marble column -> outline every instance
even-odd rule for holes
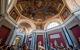
[[[1,9],[0,14],[2,15],[6,13],[8,4],[8,0],[0,0],[0,11]]]
[[[6,45],[12,45],[14,40],[16,36],[15,29],[14,25],[13,28],[12,28],[9,36],[6,42]]]
[[[32,50],[36,50],[36,33],[34,31],[32,34],[32,42],[31,47],[32,45]]]
[[[68,48],[69,48],[69,45],[74,45],[70,35],[66,27],[63,27],[62,29],[66,40],[65,41]]]
[[[46,32],[44,33],[45,45],[45,50],[49,50],[49,46],[48,37],[48,33]]]

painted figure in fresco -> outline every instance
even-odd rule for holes
[[[44,50],[46,49],[42,46],[42,42],[40,40],[38,43],[38,50]]]

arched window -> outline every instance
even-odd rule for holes
[[[60,25],[60,23],[56,22],[52,22],[48,24],[47,29],[49,29]]]

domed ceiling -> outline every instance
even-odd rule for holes
[[[70,12],[69,10],[63,2],[62,0],[17,0],[16,6],[15,4],[12,10],[11,10],[9,14],[10,14],[11,17],[15,20],[16,20],[17,23],[20,19],[28,19],[32,20],[35,25],[36,25],[36,29],[44,29],[44,25],[50,20],[54,20],[56,18],[57,19],[61,19],[59,20],[63,21],[69,16]],[[23,25],[25,25],[24,23]],[[26,27],[28,27],[27,25]]]
[[[22,15],[31,19],[35,21],[39,21],[37,20],[43,21],[48,20],[46,19],[50,18],[55,15],[59,13],[61,10],[63,6],[63,4],[62,0],[18,0],[17,5],[18,10],[19,10]]]

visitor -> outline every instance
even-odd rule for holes
[[[42,42],[40,40],[38,43],[38,50],[44,50],[46,49],[42,46]]]
[[[21,50],[28,50],[28,47],[26,43],[25,42],[22,46]]]
[[[4,45],[2,49],[5,50],[7,50],[7,45]]]
[[[51,50],[55,50],[55,48],[53,48],[53,44],[51,42],[50,49]]]
[[[17,50],[16,46],[15,45],[11,45],[11,46],[10,50]]]
[[[73,50],[74,47],[71,45],[69,45],[70,48],[68,49]]]
[[[2,44],[1,46],[0,44],[0,50],[4,49],[3,48]]]

